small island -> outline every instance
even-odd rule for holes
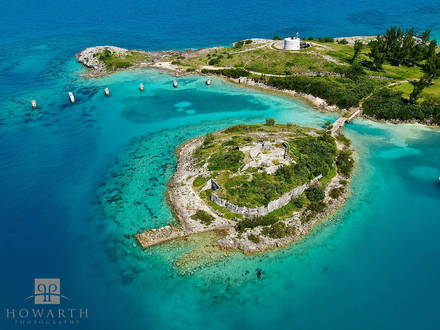
[[[334,137],[329,129],[325,130],[302,127],[292,124],[277,124],[270,117],[265,124],[238,125],[188,141],[178,148],[178,167],[168,187],[168,199],[181,226],[167,226],[137,234],[136,238],[141,246],[145,248],[171,239],[212,230],[225,230],[225,237],[217,242],[219,246],[226,249],[237,249],[247,253],[261,252],[269,248],[280,247],[297,240],[307,234],[315,224],[341,206],[348,194],[348,183],[354,164],[350,142],[346,137],[339,133]]]

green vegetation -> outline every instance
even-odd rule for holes
[[[249,240],[250,241],[256,244],[258,244],[260,241],[260,237],[258,236],[253,234],[249,234],[247,237]]]
[[[237,79],[237,78],[250,76],[250,74],[247,70],[239,69],[202,69],[202,73],[209,74],[215,74],[222,75],[228,77]]]
[[[353,47],[353,52],[354,50],[353,56],[351,60],[353,62],[355,62],[359,55],[362,50],[363,46],[363,45],[362,41],[358,40],[356,40]]]
[[[215,218],[210,214],[207,212],[203,210],[197,210],[195,214],[192,217],[192,219],[200,221],[201,223],[205,225],[209,225],[213,222]]]
[[[334,165],[336,154],[336,148],[334,140],[329,134],[324,133],[317,137],[310,136],[297,138],[289,142],[292,147],[290,151],[297,161],[296,164],[286,165],[280,166],[276,172],[272,175],[268,174],[264,171],[260,173],[254,173],[251,180],[248,175],[240,175],[229,179],[225,186],[225,196],[230,201],[238,205],[252,207],[266,205],[271,201],[297,186],[306,182],[321,174],[326,175]]]
[[[351,145],[351,141],[342,134],[338,134],[336,138],[338,141],[342,143],[346,146],[350,146]]]
[[[231,149],[224,152],[219,152],[214,154],[209,158],[209,162],[208,169],[212,171],[217,170],[226,170],[237,171],[241,164],[244,157],[244,154],[240,151],[235,149]]]
[[[212,172],[212,176],[221,187],[215,194],[239,206],[255,207],[266,205],[290,190],[311,180],[321,174],[328,179],[334,176],[336,172],[335,166],[337,154],[335,139],[326,131],[314,130],[313,136],[308,133],[311,129],[301,128],[291,124],[276,124],[272,118],[268,118],[265,125],[238,125],[227,128],[223,132],[205,136],[204,143],[194,151],[194,156],[200,167],[207,163],[207,169]],[[275,141],[284,140],[288,145],[288,157],[292,158],[295,162],[280,163],[284,158],[274,159],[271,163],[278,167],[270,174],[261,167],[246,167],[245,171],[237,172],[250,161],[249,151],[243,152],[245,146],[250,150],[262,143],[262,133],[279,153],[284,154],[284,147]],[[290,203],[278,211],[278,216],[281,216],[303,206],[305,202],[298,200],[294,203]],[[207,179],[198,177],[193,182],[195,187],[200,187],[206,183]]]
[[[320,77],[298,76],[286,77],[288,78],[274,77],[262,78],[261,80],[267,85],[281,89],[287,89],[305,93],[325,99],[329,105],[336,105],[341,108],[348,108],[358,106],[361,100],[374,91],[376,87],[383,86],[384,82],[366,78],[364,77],[357,77],[357,79],[353,79],[340,77]]]
[[[262,231],[262,234],[269,237],[274,238],[282,238],[292,234],[295,230],[291,227],[282,222],[277,222],[269,226],[264,227]]]
[[[343,149],[345,150],[340,151],[337,157],[336,162],[338,173],[346,177],[349,177],[354,167],[354,161],[352,157],[352,151],[348,149]]]
[[[376,69],[381,69],[383,64],[387,60],[392,65],[396,66],[404,64],[410,66],[417,64],[435,54],[436,42],[430,43],[429,40],[430,30],[424,31],[424,36],[421,43],[415,41],[415,32],[414,28],[404,31],[402,29],[395,26],[391,26],[384,35],[380,35],[369,43],[370,50],[371,50],[369,55]]]
[[[238,223],[236,228],[239,232],[243,232],[247,229],[251,229],[260,226],[268,226],[273,224],[277,222],[278,218],[273,215],[270,214],[263,217],[249,218],[244,219]]]
[[[104,50],[93,55],[105,64],[107,70],[114,70],[122,68],[127,68],[139,62],[144,61],[148,59],[148,55],[144,53],[135,51],[130,51],[128,55],[125,56],[121,55],[116,54],[118,53],[113,52],[106,47]]]
[[[407,68],[407,74],[403,78],[412,80],[411,84],[404,83],[391,89],[379,90],[363,104],[364,112],[370,116],[380,119],[389,119],[410,120],[414,119],[424,122],[439,124],[440,90],[435,87],[431,89],[431,94],[425,93],[434,84],[436,79],[440,77],[440,55],[437,50],[437,44],[436,40],[430,41],[430,30],[425,31],[419,41],[414,38],[415,32],[413,28],[405,31],[393,25],[387,32],[369,43],[370,51],[368,55],[371,60],[371,67],[376,70],[389,71],[393,68]],[[417,70],[417,74],[407,75]],[[428,94],[430,102],[426,101]]]
[[[325,211],[327,207],[327,204],[323,201],[316,201],[318,202],[313,202],[308,205],[304,214],[301,220],[304,223],[308,222],[312,219],[317,215]]]
[[[275,125],[275,120],[272,118],[266,118],[266,125],[271,126]]]
[[[201,188],[208,182],[209,178],[201,176],[199,176],[195,178],[193,182],[193,186],[194,188],[199,189]]]
[[[313,186],[308,188],[305,192],[306,195],[309,201],[314,202],[320,201],[324,199],[325,195],[324,189],[320,186],[319,185],[315,185]]]
[[[386,88],[381,90],[369,98],[363,105],[363,109],[365,114],[376,118],[390,120],[390,119],[407,120],[416,119],[416,120],[432,122],[434,124],[440,124],[440,104],[432,100],[427,100],[420,104],[411,104],[404,99],[401,92]]]
[[[336,199],[342,196],[343,192],[344,192],[344,188],[342,187],[336,187],[338,188],[334,188],[330,191],[329,196],[334,199]]]

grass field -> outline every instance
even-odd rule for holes
[[[419,100],[419,102],[422,102],[428,98],[431,98],[435,100],[440,100],[440,79],[435,81],[434,80],[434,84],[428,87],[423,91]],[[404,98],[409,99],[409,96],[413,90],[413,85],[410,83],[403,83],[392,87],[393,90],[402,92]]]

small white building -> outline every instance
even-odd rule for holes
[[[284,50],[300,50],[300,38],[298,37],[289,37],[284,39]]]

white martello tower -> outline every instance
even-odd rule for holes
[[[288,37],[284,39],[284,50],[300,50],[300,41],[299,34],[297,31],[296,36],[297,37]]]

